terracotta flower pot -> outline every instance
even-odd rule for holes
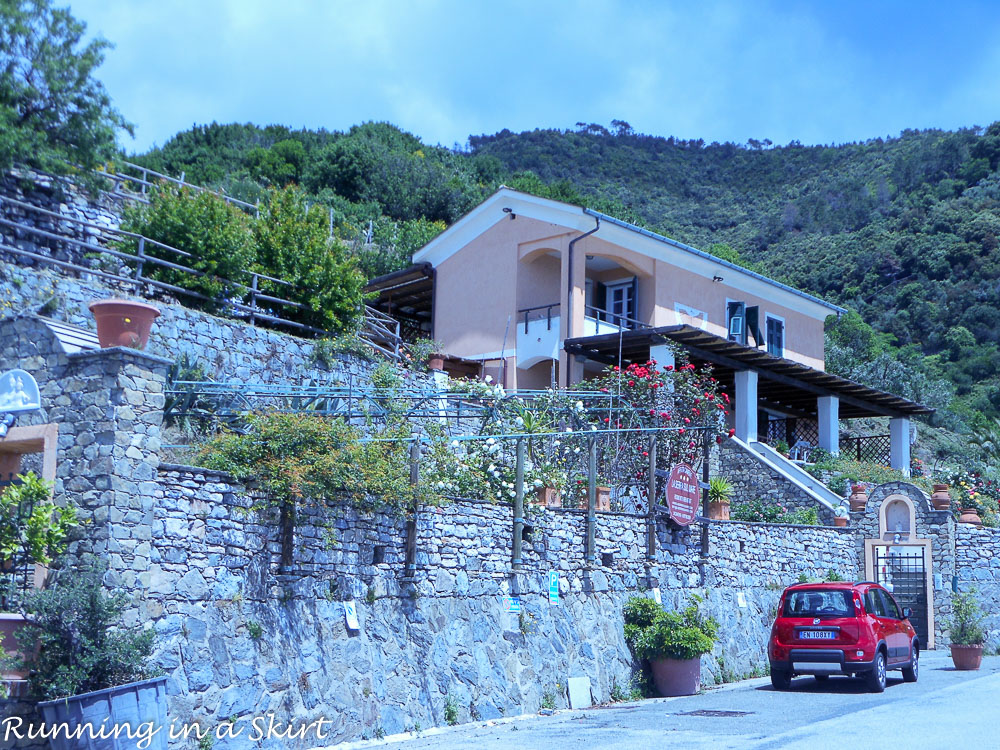
[[[440,353],[435,353],[430,355],[427,361],[428,369],[442,371],[444,368],[444,354]]]
[[[595,510],[600,511],[610,511],[610,487],[597,485],[596,489]],[[587,489],[586,485],[582,486],[579,501],[579,507],[586,510],[588,506]]]
[[[950,647],[954,665],[957,670],[978,670],[981,664],[983,651],[983,645],[964,645],[952,644]]]
[[[126,300],[111,299],[94,301],[88,306],[95,318],[98,338],[102,348],[125,346],[143,350],[148,342],[153,321],[161,314],[158,308],[148,304]]]
[[[650,663],[654,685],[661,696],[666,697],[689,695],[697,694],[700,690],[700,677],[701,659],[699,657],[689,660],[663,659],[651,659]]]
[[[554,508],[558,508],[562,507],[561,494],[558,489],[550,487],[542,487],[537,490],[535,504],[545,507]]]
[[[708,505],[709,519],[712,520],[730,520],[730,511],[731,505],[729,502],[717,501],[710,501]]]
[[[949,510],[951,506],[951,500],[949,492],[949,485],[945,484],[934,484],[931,499],[935,510]]]
[[[835,527],[846,527],[849,519],[845,516],[834,516],[834,523]]]
[[[978,510],[974,508],[962,508],[958,523],[962,523],[976,526],[978,528],[982,528],[982,521],[978,513]]]
[[[863,484],[855,484],[852,488],[852,492],[849,498],[850,508],[851,512],[864,512],[866,508],[868,497]]]

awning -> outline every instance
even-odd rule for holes
[[[424,335],[428,335],[432,321],[434,278],[434,270],[428,262],[413,265],[401,270],[377,277],[368,282],[364,290],[377,296],[367,304],[405,323],[424,329]]]
[[[852,381],[715,335],[689,325],[676,325],[569,339],[565,343],[565,350],[569,353],[607,364],[618,364],[620,350],[622,363],[648,361],[650,347],[671,340],[687,350],[692,360],[712,364],[714,375],[732,394],[734,390],[734,372],[744,370],[755,370],[758,374],[758,400],[761,407],[798,417],[815,418],[817,414],[816,398],[820,396],[837,396],[840,418],[879,417],[907,417],[933,414],[934,409],[898,396],[871,388]]]

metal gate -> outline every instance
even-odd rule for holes
[[[891,591],[900,607],[909,607],[913,611],[910,620],[923,648],[928,648],[928,602],[925,553],[927,549],[921,545],[896,545],[890,546],[878,545],[873,547],[875,581]]]

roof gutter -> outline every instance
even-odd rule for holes
[[[595,216],[596,227],[583,234],[576,237],[569,242],[568,249],[568,263],[567,282],[568,286],[567,293],[567,337],[571,337],[571,326],[573,318],[573,279],[574,257],[574,247],[577,242],[597,232],[600,228],[601,217]]]

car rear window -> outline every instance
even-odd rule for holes
[[[839,617],[854,616],[853,602],[847,590],[797,590],[786,593],[783,615],[787,617]]]

